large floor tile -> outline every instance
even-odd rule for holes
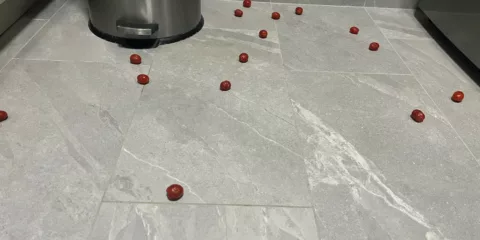
[[[415,14],[416,10],[410,9],[381,8],[366,8],[367,11],[386,37],[390,39],[430,39],[431,37],[428,33],[426,29],[421,25],[427,21],[426,16],[420,13]]]
[[[4,67],[25,45],[44,25],[46,21],[44,20],[33,20],[26,18],[20,18],[16,23],[12,25],[9,29],[0,36],[0,69]]]
[[[314,213],[311,208],[292,208],[270,207],[253,207],[231,206],[226,206],[227,237],[228,240],[246,240],[244,239],[254,240],[315,240],[319,239],[317,235]]]
[[[151,58],[147,50],[135,50],[123,48],[114,43],[108,42],[97,37],[88,29],[88,10],[87,1],[81,0],[69,0],[55,15],[47,24],[25,47],[18,55],[19,58],[26,59],[49,60],[69,60],[98,62],[115,63],[129,63],[129,57],[133,52],[142,55],[143,63],[148,64],[151,62]]]
[[[63,5],[66,1],[67,0],[41,0],[36,2],[26,14],[27,17],[35,19],[50,19]]]
[[[210,239],[215,240],[238,240],[242,239],[257,240],[295,240],[317,240],[313,211],[311,209],[295,208],[255,207],[214,206],[165,205],[139,204],[103,203],[90,239],[95,240],[111,239],[116,240],[141,240],[145,239],[184,240]]]
[[[258,34],[259,29],[265,29],[269,31],[275,31],[274,21],[271,18],[272,9],[270,3],[264,3],[253,1],[251,8],[244,8],[241,1],[206,0],[202,2],[202,14],[205,20],[205,27],[210,28],[239,29],[255,30]],[[242,17],[235,17],[234,14],[235,9],[241,9],[244,13]]]
[[[463,69],[434,41],[394,40],[392,43],[416,77],[451,122],[453,126],[463,139],[477,158],[480,159],[480,139],[477,137],[480,133],[480,124],[477,119],[480,119],[480,112],[476,110],[480,103],[480,88],[473,78],[467,75]],[[458,90],[465,92],[465,99],[462,103],[458,104],[451,101],[451,95]]]
[[[365,2],[365,0],[271,0],[272,3],[290,3],[309,4],[329,5],[351,6],[364,6]]]
[[[281,13],[283,18],[276,22],[279,35],[284,65],[289,69],[302,71],[324,71],[347,72],[378,73],[409,73],[406,67],[367,13],[363,8],[356,8],[321,6],[305,5],[303,15],[299,16],[294,13],[296,5],[280,4],[273,4],[273,9]],[[369,43],[377,41],[381,46],[377,52],[368,50]],[[350,34],[348,29],[352,26],[360,27],[360,34],[356,35]]]
[[[137,204],[107,203],[102,203],[96,222],[90,235],[90,240],[144,240],[151,239],[174,240],[194,240],[201,239],[222,240],[226,239],[226,232],[225,211],[224,207],[209,206],[169,205]]]
[[[109,201],[166,202],[165,188],[172,183],[179,183],[185,186],[186,194],[181,201],[189,203],[205,203],[309,206],[307,180],[303,160],[297,152],[301,147],[297,132],[294,125],[271,111],[261,103],[257,104],[241,98],[234,91],[222,92],[217,88],[221,78],[213,76],[218,84],[214,86],[192,80],[173,69],[165,68],[151,74],[153,80],[144,90],[141,101],[118,163],[115,177],[104,198]],[[240,88],[241,84],[237,87],[233,81],[232,89]]]
[[[0,108],[9,112],[9,119],[0,124],[0,189],[0,224],[3,228],[0,234],[0,239],[85,239],[92,224],[102,195],[119,154],[124,135],[128,129],[141,89],[135,82],[134,78],[139,67],[118,67],[107,64],[33,61],[14,60],[0,72]]]
[[[364,75],[322,73],[291,73],[289,79],[292,101],[299,118],[297,125],[301,136],[306,142],[304,152],[320,238],[333,239],[477,239],[480,235],[477,228],[480,203],[479,166],[445,119],[436,109],[433,103],[412,76]],[[421,108],[428,116],[423,123],[416,123],[408,117],[413,108]]]
[[[232,93],[240,99],[266,107],[272,112],[285,117],[291,116],[293,112],[286,95],[286,75],[282,64],[278,41],[275,37],[264,39],[260,39],[249,30],[204,29],[201,33],[183,42],[169,45],[156,50],[154,56],[155,62],[152,68],[152,78],[162,80],[165,76],[174,79],[187,79],[205,84],[217,90],[221,81],[229,80],[233,83]],[[238,57],[241,52],[249,53],[249,62],[240,64]],[[270,32],[274,37],[276,32]]]

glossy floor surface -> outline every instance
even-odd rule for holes
[[[203,0],[203,13],[206,22],[203,30],[187,40],[149,50],[129,50],[99,39],[87,29],[88,9],[82,0],[59,0],[30,12],[0,38],[0,108],[9,112],[10,118],[0,124],[0,240],[155,240],[355,240],[480,239],[480,121],[480,88],[420,24],[412,10],[304,5],[304,16],[294,15],[296,5],[254,1],[242,18],[234,18],[233,10],[242,6],[240,1]],[[179,202],[169,202],[165,196],[165,188],[174,182],[185,186],[185,196]],[[424,123],[415,123],[408,115],[416,107],[427,114]],[[453,103],[449,98],[455,90],[462,90],[466,97],[463,103]],[[133,52],[143,56],[143,65],[129,65],[128,58]],[[150,74],[150,84],[143,86],[136,83],[138,73]],[[219,83],[226,79],[233,83],[229,92],[219,91]],[[250,54],[250,62],[243,64],[237,60],[241,51]],[[368,44],[373,41],[380,43],[379,52],[368,51]],[[259,29],[269,30],[268,39],[257,38]],[[269,18],[273,10],[283,15],[277,22]],[[347,32],[354,25],[360,28],[359,36]]]

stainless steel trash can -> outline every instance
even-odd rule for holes
[[[127,40],[156,40],[159,44],[175,42],[186,38],[198,32],[203,26],[203,18],[201,14],[201,0],[88,0],[90,21],[89,26],[92,32],[98,36],[104,39],[115,42],[121,42]]]

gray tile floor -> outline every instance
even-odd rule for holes
[[[36,6],[0,38],[0,108],[9,112],[11,118],[0,124],[0,239],[132,240],[155,239],[170,240],[236,240],[415,239],[480,239],[480,159],[479,87],[422,27],[411,10],[304,5],[304,16],[293,14],[296,4],[257,2],[240,18],[233,17],[232,10],[242,7],[239,1],[203,0],[205,28],[192,38],[155,49],[134,51],[98,39],[87,28],[87,8],[83,0],[56,0],[45,6]],[[171,203],[165,198],[165,188],[172,183],[183,184],[187,193],[179,202]],[[410,120],[409,113],[418,107],[426,113],[426,120],[421,125]],[[135,52],[142,55],[145,64],[137,66],[128,65],[128,56]],[[450,95],[457,90],[465,91],[465,101],[459,104],[449,101]],[[136,84],[135,77],[140,73],[150,74],[151,84],[144,86]],[[219,92],[218,84],[228,78],[233,86],[230,92]],[[251,60],[243,65],[236,60],[240,52],[248,52]],[[372,40],[381,43],[379,52],[369,52],[368,45]],[[360,28],[360,35],[350,35],[347,30],[354,24]],[[257,38],[258,29],[268,29],[268,39]],[[269,18],[273,9],[283,15],[277,22]],[[306,3],[333,3],[337,1],[302,0]],[[350,0],[355,5],[365,2]]]

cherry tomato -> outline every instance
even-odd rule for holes
[[[354,26],[350,28],[350,33],[353,34],[358,34],[359,32],[359,28],[358,28]]]
[[[298,6],[295,10],[295,14],[300,15],[304,14],[303,13],[303,8],[299,7]]]
[[[149,76],[145,74],[141,74],[137,76],[137,82],[140,84],[145,85],[149,83]]]
[[[369,46],[369,50],[373,51],[377,51],[379,48],[380,47],[379,43],[376,42],[372,42]]]
[[[220,86],[220,90],[222,91],[226,91],[230,90],[231,86],[231,84],[228,80],[224,80],[226,81],[221,82]]]
[[[234,11],[234,15],[237,17],[242,17],[243,15],[243,11],[239,9],[237,9]]]
[[[420,110],[417,109],[413,110],[411,114],[411,118],[416,122],[420,123],[424,121],[425,117],[424,113]]]
[[[464,93],[461,91],[458,91],[454,92],[451,98],[452,100],[453,101],[458,103],[463,101],[464,97]]]
[[[259,33],[259,37],[262,38],[267,38],[268,34],[269,33],[265,30],[261,30]]]
[[[276,20],[280,19],[280,14],[277,12],[273,12],[271,18],[272,16],[272,19]]]
[[[239,60],[241,63],[245,63],[248,62],[248,57],[249,57],[247,53],[241,53],[239,56]]]
[[[169,186],[166,191],[167,193],[167,198],[171,201],[176,201],[183,197],[184,191],[183,187],[181,185],[175,184],[173,184]]]
[[[136,54],[132,54],[130,57],[130,63],[133,64],[141,64],[142,60],[140,55]]]
[[[244,0],[243,3],[243,7],[248,8],[252,7],[251,6],[251,1],[249,0]]]
[[[8,116],[7,112],[0,110],[0,122],[5,121],[7,118],[8,120]]]

